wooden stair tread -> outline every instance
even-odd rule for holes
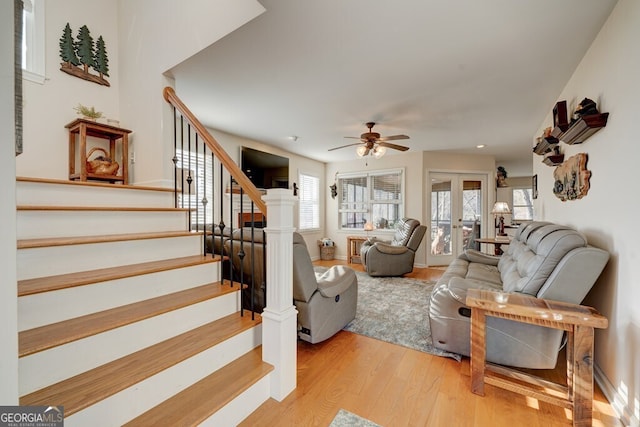
[[[210,299],[239,290],[239,285],[231,286],[223,286],[218,283],[212,283],[149,299],[55,323],[19,332],[19,358],[120,327]]]
[[[134,353],[21,397],[19,401],[21,405],[48,405],[52,402],[65,407],[65,415],[71,415],[183,361],[261,323],[261,316],[256,313],[254,321],[250,313],[243,316],[234,313]]]
[[[166,425],[195,426],[201,423],[247,389],[273,370],[273,366],[262,361],[262,348],[259,346],[217,371],[208,376],[155,407],[123,425],[127,427],[139,427]]]
[[[139,240],[165,238],[190,236],[193,235],[203,235],[202,231],[197,232],[183,231],[168,231],[166,232],[158,232],[136,233],[88,236],[68,237],[43,238],[25,239],[17,240],[17,249],[23,249],[62,246],[98,243],[115,242]]]
[[[64,205],[66,206],[44,205],[19,205],[15,207],[19,211],[88,211],[129,212],[187,212],[195,210],[195,208],[154,207],[141,207],[119,206],[72,206]]]
[[[107,183],[93,182],[85,182],[44,178],[30,177],[17,177],[15,181],[24,182],[56,184],[97,187],[103,187],[113,189],[131,189],[138,190],[155,191],[173,193],[174,189],[170,188],[134,185],[129,184],[121,185],[120,184],[116,185]]]
[[[45,292],[86,285],[93,283],[119,279],[174,269],[188,267],[201,264],[220,261],[220,256],[213,256],[195,255],[192,256],[169,259],[122,266],[99,269],[37,278],[20,280],[18,283],[18,296],[25,296]]]

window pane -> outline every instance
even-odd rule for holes
[[[344,229],[363,229],[366,222],[371,221],[376,229],[393,229],[398,220],[402,217],[403,206],[402,201],[402,170],[385,173],[364,174],[360,176],[351,176],[338,179],[340,223],[340,227]]]
[[[310,175],[300,174],[299,179],[300,183],[299,194],[299,229],[318,229],[320,226],[319,211],[319,178]]]
[[[533,220],[532,188],[522,188],[520,189],[513,189],[512,193],[513,197],[513,220]]]

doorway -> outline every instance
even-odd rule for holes
[[[483,213],[486,209],[487,203],[487,174],[437,173],[429,173],[431,193],[431,220],[427,261],[428,266],[448,265],[468,246],[473,247],[473,240],[482,236],[486,223]]]

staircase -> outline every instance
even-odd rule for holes
[[[22,178],[17,179],[17,248],[20,405],[64,405],[65,426],[236,425],[269,397],[269,379],[272,366],[262,361],[261,316],[241,315],[239,286],[220,282],[221,259],[202,255],[203,233],[188,232],[188,210],[173,208],[173,192],[156,188]]]

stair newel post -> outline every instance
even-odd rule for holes
[[[295,203],[297,199],[289,189],[269,189],[263,199],[267,206],[268,216],[267,226],[264,230],[266,234],[267,246],[266,267],[267,281],[267,304],[262,314],[263,321],[262,326],[263,360],[275,367],[271,377],[271,397],[279,401],[283,400],[296,386],[297,357],[296,353],[297,333],[297,311],[293,303],[292,267],[293,259],[293,216]]]

